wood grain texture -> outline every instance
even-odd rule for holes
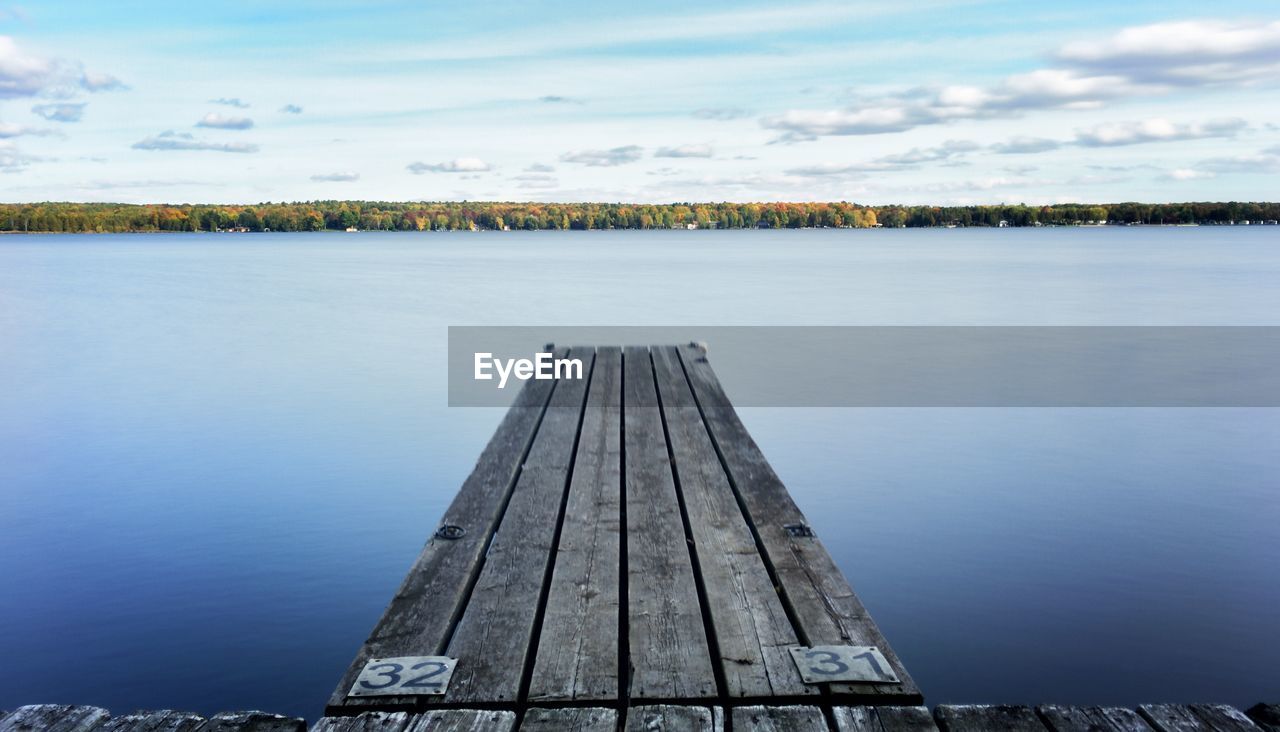
[[[527,380],[439,524],[461,526],[467,531],[460,539],[437,539],[433,533],[377,624],[328,700],[330,709],[365,705],[414,705],[415,697],[346,697],[357,676],[371,657],[440,655],[465,602],[484,555],[552,390],[552,381]],[[567,356],[567,348],[554,351],[556,357]]]
[[[255,711],[242,711],[240,712],[222,712],[211,717],[197,728],[197,732],[306,732],[306,723],[302,719]]]
[[[0,732],[87,732],[108,719],[110,714],[105,709],[89,706],[43,704],[23,706],[14,710],[0,722]]]
[[[832,710],[837,729],[841,732],[936,732],[937,727],[929,710],[922,706],[891,706],[879,707],[862,706],[858,707],[837,707]]]
[[[694,706],[659,705],[646,705],[628,709],[625,727],[625,732],[714,732],[718,730],[712,710],[706,707]]]
[[[617,700],[619,689],[619,642],[621,454],[621,351],[617,348],[603,348],[598,351],[590,385],[547,604],[543,620],[536,663],[528,695],[532,702],[556,700]]]
[[[675,489],[648,349],[628,347],[624,353],[624,440],[627,524],[628,578],[628,620],[631,675],[629,692],[632,699],[695,699],[715,697],[717,691],[691,559]]]
[[[94,728],[94,732],[190,732],[200,727],[206,720],[201,716],[193,713],[169,710],[146,712],[136,712],[132,714],[114,717]]]
[[[1139,711],[1149,724],[1160,732],[1189,732],[1193,730],[1210,730],[1214,732],[1257,732],[1260,728],[1241,711],[1226,705],[1195,704],[1189,705],[1160,704],[1139,706]]]
[[[311,732],[403,732],[407,727],[410,721],[410,715],[405,712],[366,712],[358,715],[346,717],[326,717],[320,720],[311,728]]]
[[[939,705],[934,712],[939,729],[943,732],[1043,732],[1047,729],[1031,707],[1002,705],[989,706],[977,705]]]
[[[1135,710],[1116,707],[1086,707],[1051,705],[1042,705],[1036,708],[1039,715],[1048,728],[1054,732],[1151,732],[1151,728]]]
[[[798,644],[797,636],[781,602],[708,433],[674,347],[651,348],[657,384],[680,493],[683,497],[718,649],[727,694],[732,697],[780,697],[818,694],[819,686],[804,684],[788,649]]]
[[[506,711],[448,710],[435,710],[412,717],[406,732],[508,732],[514,729],[516,718],[515,713]]]
[[[618,714],[616,710],[605,708],[564,708],[556,709],[534,708],[527,711],[520,726],[521,732],[615,732],[618,724]]]
[[[740,497],[792,613],[800,627],[799,633],[807,645],[837,644],[877,646],[890,663],[902,684],[833,684],[828,686],[837,699],[892,699],[907,704],[919,704],[924,698],[902,663],[817,537],[792,537],[784,526],[808,523],[735,412],[701,349],[695,346],[680,347],[681,358],[711,434],[721,454],[734,487]]]
[[[779,707],[757,706],[745,706],[732,709],[732,721],[734,732],[827,732],[828,728],[826,720],[821,710],[812,706],[783,706]]]
[[[1267,704],[1259,703],[1246,710],[1246,715],[1257,725],[1261,728],[1270,732],[1280,732],[1280,704]]]
[[[458,660],[443,702],[454,703],[511,703],[517,701],[535,627],[539,604],[548,575],[561,508],[569,480],[589,378],[558,381],[519,477],[465,609],[445,654]],[[584,375],[591,372],[592,355],[583,353]],[[424,699],[430,705],[438,698]]]

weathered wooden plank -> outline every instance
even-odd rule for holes
[[[619,348],[600,348],[596,356],[544,618],[529,696],[532,701],[565,700],[614,700],[618,698],[620,561],[621,441],[622,358]]]
[[[1002,705],[989,706],[975,705],[938,705],[934,711],[936,721],[941,732],[1044,732],[1045,726],[1030,707]]]
[[[727,468],[732,483],[740,497],[782,591],[799,626],[799,634],[808,645],[836,644],[876,646],[885,655],[902,684],[832,684],[829,689],[839,699],[892,699],[901,703],[918,704],[924,700],[917,686],[818,538],[792,535],[785,526],[808,526],[807,521],[738,417],[701,349],[693,345],[680,347],[681,358],[711,434]]]
[[[521,732],[615,732],[618,722],[616,710],[605,708],[564,708],[556,709],[534,708],[527,711],[520,726]]]
[[[223,712],[215,715],[196,728],[196,732],[306,732],[306,723],[303,719],[255,711],[243,711],[241,712]]]
[[[629,707],[626,719],[625,732],[714,732],[719,729],[715,724],[715,719],[711,708],[696,706],[655,705]]]
[[[193,713],[169,710],[147,711],[115,717],[94,728],[94,732],[190,732],[196,729],[206,721],[202,716]]]
[[[434,710],[412,717],[407,732],[505,732],[515,729],[516,713],[506,711],[449,710]]]
[[[355,716],[339,717],[326,717],[320,720],[311,728],[311,732],[401,732],[406,729],[410,721],[410,715],[405,712],[366,712]]]
[[[818,694],[819,686],[804,684],[788,649],[799,641],[770,577],[687,382],[675,347],[652,347],[651,353],[679,490],[683,498],[717,644],[727,694],[732,697],[778,697]]]
[[[1049,729],[1055,732],[1151,732],[1151,728],[1135,710],[1116,707],[1083,707],[1052,705],[1040,705],[1037,709],[1038,714]]]
[[[555,536],[569,479],[593,358],[591,353],[573,354],[583,358],[585,379],[559,380],[545,413],[466,608],[446,652],[458,660],[444,700],[451,703],[503,703],[517,700],[542,596],[555,543]]]
[[[1211,730],[1215,732],[1256,732],[1260,729],[1245,714],[1234,708],[1226,705],[1197,704],[1189,705],[1160,704],[1156,705],[1140,705],[1139,712],[1158,732],[1189,732],[1193,730]]]
[[[463,536],[453,539],[430,538],[386,610],[335,689],[329,701],[330,710],[344,706],[414,704],[414,697],[346,697],[355,680],[370,658],[441,654],[460,613],[515,479],[553,389],[553,381],[529,379],[516,398],[441,521],[441,525],[454,525],[465,529]],[[555,349],[556,357],[567,355],[567,349]]]
[[[1267,704],[1259,703],[1246,710],[1246,715],[1256,724],[1261,728],[1270,732],[1280,732],[1280,704]]]
[[[825,717],[819,708],[811,706],[783,706],[779,707],[759,706],[745,706],[732,709],[732,720],[734,732],[827,732],[828,728]]]
[[[690,554],[679,506],[647,348],[628,347],[624,353],[624,454],[626,489],[628,585],[628,620],[631,675],[630,698],[657,700],[711,698],[717,693]]]
[[[87,732],[110,717],[106,709],[90,706],[43,704],[18,707],[0,721],[0,732]]]
[[[936,732],[937,727],[928,709],[922,706],[888,706],[880,707],[860,706],[858,707],[837,707],[833,709],[837,729],[841,732]]]

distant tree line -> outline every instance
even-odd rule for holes
[[[64,203],[0,204],[0,230],[15,232],[271,231],[372,230],[407,231],[478,230],[551,230],[702,228],[758,228],[994,226],[1026,226],[1100,224],[1223,224],[1280,220],[1280,203],[1218,202],[1089,204],[957,206],[867,206],[850,203],[688,203],[682,204],[554,203],[313,201],[246,205],[137,205],[102,203]]]

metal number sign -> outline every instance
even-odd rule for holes
[[[419,657],[375,658],[366,664],[347,696],[394,696],[443,695],[446,691],[457,660],[439,656]]]
[[[887,660],[875,646],[816,646],[812,647],[793,647],[789,649],[804,682],[810,684],[836,682],[901,683]]]

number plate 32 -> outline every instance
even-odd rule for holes
[[[415,657],[375,658],[366,664],[348,694],[353,697],[439,695],[445,694],[457,660],[440,656]]]
[[[816,646],[812,647],[793,647],[789,649],[804,682],[809,684],[839,682],[884,683],[896,684],[901,682],[887,660],[875,646]]]

